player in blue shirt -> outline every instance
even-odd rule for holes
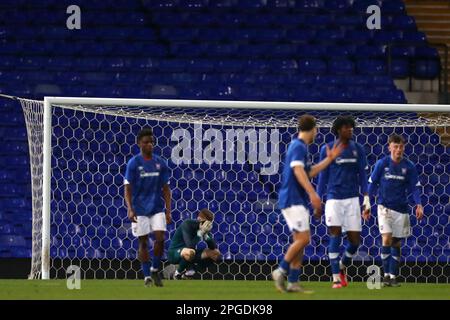
[[[345,269],[350,263],[360,244],[360,235],[362,227],[360,215],[360,206],[359,197],[360,193],[364,194],[363,211],[363,219],[370,219],[370,200],[368,194],[367,176],[365,171],[368,167],[364,147],[352,140],[353,132],[356,124],[353,118],[349,116],[338,116],[333,123],[332,131],[338,138],[344,149],[340,157],[336,158],[330,166],[319,175],[318,193],[321,198],[326,197],[325,215],[330,237],[329,248],[329,255],[333,279],[332,288],[337,289],[348,285]],[[341,261],[339,260],[342,232],[347,232],[348,243]],[[324,160],[327,156],[326,147],[336,143],[332,142],[321,148],[320,158]]]
[[[289,247],[285,255],[278,268],[272,272],[272,277],[278,290],[282,292],[303,292],[307,293],[298,283],[299,278],[301,271],[304,249],[309,243],[310,239],[310,226],[308,204],[310,199],[316,217],[320,217],[321,213],[321,201],[311,184],[310,179],[316,176],[320,171],[325,169],[342,151],[342,147],[337,144],[330,148],[326,148],[327,157],[317,165],[312,166],[308,155],[307,145],[312,143],[317,134],[316,121],[314,117],[309,115],[304,115],[299,118],[299,132],[289,145],[282,174],[282,184],[279,193],[279,198],[278,205],[293,235],[293,242]],[[288,283],[286,287],[285,283],[285,279],[288,275]]]
[[[142,269],[145,279],[145,285],[150,286],[153,281],[156,286],[163,286],[159,272],[160,266],[160,260],[163,255],[166,225],[171,223],[171,195],[169,184],[170,171],[165,160],[153,153],[154,139],[153,132],[149,127],[140,131],[137,138],[138,147],[140,147],[141,153],[131,158],[127,164],[124,183],[125,187],[125,200],[128,210],[128,217],[132,223],[132,232],[134,236],[138,237],[139,241],[138,257],[141,263]],[[153,233],[155,238],[154,247],[154,257],[151,265],[148,244],[149,233]]]
[[[417,171],[415,165],[410,161],[403,157],[404,153],[405,141],[402,136],[394,134],[390,136],[388,140],[390,155],[378,160],[369,180],[369,192],[371,196],[377,196],[377,207],[379,230],[382,237],[382,252],[381,256],[383,261],[384,277],[383,282],[385,286],[399,286],[396,277],[398,275],[401,243],[402,239],[407,237],[411,234],[409,215],[408,195],[412,193],[416,209],[416,218],[420,221],[423,217],[423,207],[421,203],[420,190],[420,184]]]

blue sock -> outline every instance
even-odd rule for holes
[[[386,275],[390,273],[390,265],[389,267],[390,261],[391,251],[391,247],[387,246],[382,246],[382,251],[381,256],[383,263],[383,267],[384,275]]]
[[[341,242],[341,236],[330,236],[329,251],[329,257],[331,266],[332,274],[334,275],[339,274],[340,269],[339,266],[339,249]]]
[[[344,253],[342,260],[342,264],[346,267],[351,263],[353,256],[356,252],[359,246],[360,245],[355,245],[349,242]]]
[[[141,262],[142,271],[144,275],[144,277],[149,277],[150,275],[150,268],[151,264],[148,260],[147,262]]]
[[[279,267],[285,274],[289,273],[290,269],[290,265],[284,258],[279,265]]]
[[[301,268],[296,269],[292,268],[291,267],[288,277],[288,282],[293,283],[295,283],[299,281],[299,277],[301,272]]]
[[[391,247],[391,255],[389,273],[394,277],[398,275],[399,270],[400,252],[400,248],[395,247]]]
[[[151,271],[153,272],[154,271],[158,271],[160,267],[161,261],[161,257],[155,256],[153,258]]]

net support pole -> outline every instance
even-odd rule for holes
[[[50,99],[44,98],[43,125],[43,197],[42,220],[42,253],[41,257],[42,261],[42,280],[49,280],[50,262],[50,211],[51,207],[50,203],[51,195],[51,159],[52,117],[52,107]]]

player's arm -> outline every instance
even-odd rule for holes
[[[311,167],[311,169],[308,173],[308,174],[311,179],[317,176],[320,172],[324,170],[342,153],[343,147],[341,143],[337,143],[333,145],[333,146],[331,150],[328,145],[325,145],[325,148],[322,148],[321,153],[321,161],[317,164]]]
[[[186,248],[193,249],[195,249],[195,243],[192,234],[195,233],[192,226],[188,223],[190,221],[186,221],[184,224],[183,222],[181,226],[180,226],[182,233],[183,240]]]
[[[294,174],[296,178],[299,183],[304,189],[308,195],[309,197],[316,216],[320,216],[322,208],[321,207],[321,200],[316,192],[313,187],[306,172],[305,171],[303,165],[299,164],[298,164],[293,167]]]
[[[408,190],[409,194],[412,194],[416,208],[416,218],[420,221],[423,217],[424,211],[423,213],[423,208],[421,200],[421,185],[418,176],[417,170],[415,166],[412,166],[410,170],[409,169]]]
[[[166,224],[170,224],[172,220],[171,213],[171,192],[169,182],[170,174],[170,170],[167,164],[168,163],[164,163],[162,169],[162,181],[163,185],[162,190],[163,198],[165,203],[166,213]]]
[[[320,172],[318,186],[317,191],[319,195],[320,198],[322,199],[326,191],[326,187],[328,182],[329,176],[329,168],[327,167],[326,169]],[[326,159],[326,149],[324,145],[321,149],[320,156],[320,160],[321,162]]]
[[[137,218],[132,204],[132,186],[133,186],[136,179],[135,176],[136,175],[134,161],[130,160],[127,165],[124,182],[124,195],[125,201],[128,211],[128,218],[129,218],[131,222],[137,222]]]
[[[367,221],[370,217],[370,213],[371,207],[369,194],[368,189],[368,183],[366,171],[368,169],[367,158],[363,147],[358,144],[358,157],[359,157],[358,161],[359,177],[359,181],[361,192],[364,196],[363,205],[363,218]]]
[[[378,187],[380,183],[381,177],[383,171],[382,160],[379,160],[375,165],[374,169],[372,173],[369,178],[369,184],[368,188],[369,196],[373,198],[375,198],[377,194],[378,190]]]
[[[169,224],[171,223],[171,192],[169,184],[164,184],[163,187],[162,191],[164,200],[165,201],[166,215],[166,223]]]
[[[212,233],[208,233],[205,237],[205,242],[206,242],[209,249],[213,250],[217,248],[217,247],[216,243],[211,234]]]

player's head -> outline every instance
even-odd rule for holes
[[[405,147],[405,140],[402,135],[393,134],[391,136],[390,134],[388,141],[389,149],[391,156],[392,159],[398,162],[399,161],[403,158]]]
[[[304,139],[305,143],[309,144],[313,142],[317,134],[317,125],[315,117],[311,115],[307,114],[305,114],[300,117],[298,121],[298,129],[301,135],[302,135],[302,139]]]
[[[356,126],[355,120],[350,116],[338,116],[334,121],[331,129],[332,133],[336,135],[338,138],[346,140],[350,140],[352,138],[353,134],[353,130]]]
[[[149,154],[153,151],[154,139],[153,132],[151,128],[143,128],[138,134],[137,139],[137,143],[143,154]]]
[[[198,214],[197,220],[201,222],[201,223],[205,221],[211,221],[211,223],[214,219],[214,215],[209,209],[205,208],[203,209],[201,209]]]

